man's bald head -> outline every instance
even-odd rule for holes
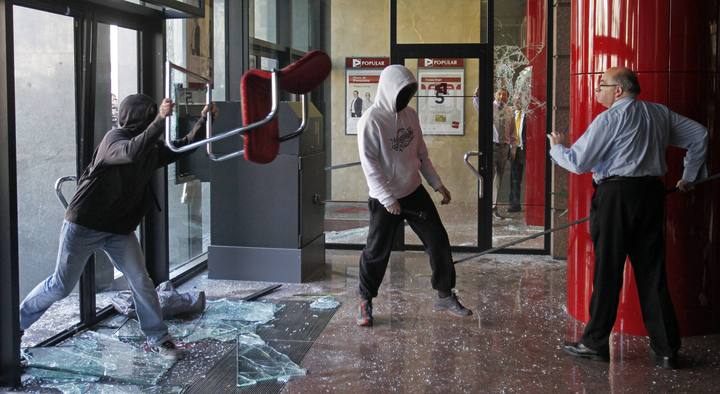
[[[637,75],[630,69],[626,67],[612,67],[606,70],[605,75],[616,83],[621,86],[624,92],[627,92],[633,95],[636,95],[640,93],[640,85],[638,81]]]

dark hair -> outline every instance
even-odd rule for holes
[[[622,87],[624,91],[637,95],[641,91],[637,76],[632,70],[626,69],[621,69],[614,77],[616,83]]]

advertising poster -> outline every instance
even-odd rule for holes
[[[464,88],[464,58],[420,58],[418,62],[418,114],[423,133],[429,135],[464,135],[464,100],[463,96]]]
[[[346,58],[346,96],[345,115],[346,121],[345,134],[357,134],[357,123],[365,110],[371,106],[374,101],[381,71],[390,64],[389,58],[380,58],[355,57],[351,58]]]

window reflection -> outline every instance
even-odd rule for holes
[[[65,211],[55,195],[53,188],[55,181],[62,176],[76,175],[76,128],[74,28],[72,18],[17,6],[13,8],[15,108],[17,187],[19,278],[19,297],[21,301],[38,284],[54,271],[58,251],[59,235]],[[79,294],[74,290],[69,296],[53,305],[49,311],[28,330],[23,338],[23,346],[32,345],[79,322]],[[69,183],[64,190],[66,198],[69,202],[74,191]]]

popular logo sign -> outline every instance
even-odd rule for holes
[[[429,68],[460,68],[464,66],[464,59],[460,58],[423,58],[420,63],[422,67]]]
[[[346,58],[346,68],[384,68],[389,65],[389,58]]]

